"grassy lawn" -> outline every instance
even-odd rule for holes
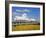
[[[12,25],[12,31],[19,31],[30,30],[40,30],[40,25],[36,25],[30,24],[18,24],[16,25]]]

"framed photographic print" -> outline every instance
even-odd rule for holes
[[[6,5],[5,9],[6,7],[5,12],[6,10],[5,16],[6,16],[5,20],[6,18],[6,23],[5,21],[6,25],[5,29],[7,30],[5,30],[6,34],[5,32],[6,37],[12,37],[25,36],[31,36],[44,35],[45,33],[45,3],[40,2],[42,3],[38,2],[28,2],[20,1],[22,2],[18,1],[11,1],[7,2],[7,0],[5,5]]]

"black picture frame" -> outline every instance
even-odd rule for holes
[[[18,1],[5,1],[5,36],[6,38],[9,37],[19,37],[30,36],[34,36],[45,35],[45,3],[39,2],[30,2]],[[8,27],[9,23],[8,24],[9,20],[9,4],[11,3],[15,4],[13,3],[23,3],[30,4],[39,5],[43,5],[43,12],[42,10],[43,14],[43,33],[32,34],[28,34],[16,35],[8,35],[9,33],[9,25]]]

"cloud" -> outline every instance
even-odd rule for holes
[[[27,14],[25,13],[23,14],[21,15],[23,16],[15,16],[14,20],[23,20],[27,19]]]
[[[23,16],[15,16],[14,21],[17,20],[23,20],[32,21],[36,21],[36,20],[32,18],[28,18],[26,13],[25,13],[23,14],[21,15]]]

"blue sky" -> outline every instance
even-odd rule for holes
[[[33,18],[37,20],[38,22],[40,19],[40,8],[30,7],[12,7],[12,10],[13,18],[16,16],[23,16],[21,15],[25,13],[26,14],[28,18]],[[25,12],[22,12],[24,9],[25,11],[25,9],[29,11]],[[21,12],[17,11],[15,10],[20,10]]]

